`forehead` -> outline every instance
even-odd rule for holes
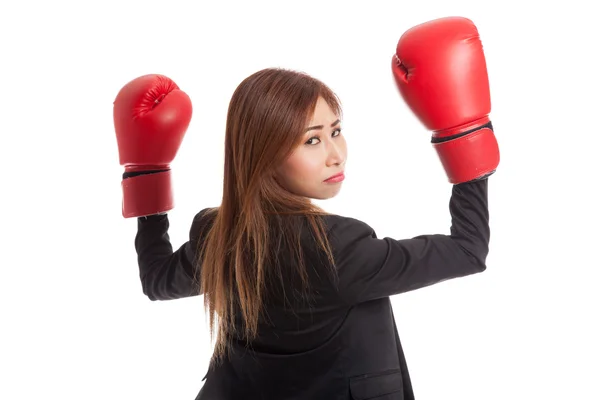
[[[327,124],[333,122],[336,118],[337,120],[337,116],[331,108],[322,97],[319,97],[318,101],[317,101],[315,109],[311,119],[311,122]]]

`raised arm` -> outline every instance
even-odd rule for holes
[[[431,140],[449,180],[453,184],[450,205],[452,223],[449,235],[424,235],[405,240],[395,240],[391,238],[377,239],[372,229],[367,225],[358,221],[346,220],[333,233],[337,238],[341,292],[350,303],[417,289],[445,280],[484,271],[490,236],[487,193],[488,179],[496,170],[499,163],[499,149],[490,118],[491,106],[487,68],[479,33],[472,21],[461,17],[450,17],[429,21],[411,28],[401,36],[392,60],[392,70],[399,92],[407,105],[426,128],[433,132]]]
[[[206,209],[198,213],[194,219],[189,234],[189,239],[174,252],[168,233],[169,225],[168,215],[164,214],[138,218],[138,231],[135,238],[135,246],[138,256],[138,263],[143,292],[150,300],[168,300],[200,295],[200,289],[199,274],[197,274],[197,250],[206,232],[207,222],[204,216]]]
[[[488,178],[453,186],[449,206],[452,222],[449,234],[421,235],[413,238],[399,240],[388,237],[380,239],[369,225],[356,219],[339,217],[330,232],[338,269],[340,294],[346,303],[353,304],[398,294],[418,289],[451,279],[479,273],[485,270],[490,236],[487,194],[488,190]]]

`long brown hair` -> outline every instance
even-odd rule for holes
[[[218,332],[213,360],[218,359],[227,353],[229,340],[235,332],[250,340],[256,336],[264,305],[265,291],[276,281],[281,280],[282,268],[295,268],[294,272],[300,278],[304,288],[308,288],[307,272],[304,260],[297,221],[283,216],[302,216],[311,228],[315,242],[327,257],[330,267],[335,265],[321,216],[328,214],[307,198],[293,194],[281,187],[275,180],[274,170],[300,145],[315,108],[318,98],[322,97],[340,118],[342,113],[340,101],[333,91],[320,81],[304,73],[280,68],[267,68],[250,75],[239,84],[230,100],[226,125],[223,196],[221,205],[211,211],[216,213],[211,228],[201,246],[199,273],[205,308],[210,316],[211,341],[217,325]],[[280,248],[276,241],[282,242],[297,261],[288,265],[274,262]],[[236,311],[242,316],[243,332],[236,332]]]

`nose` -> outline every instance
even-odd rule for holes
[[[331,143],[327,160],[327,166],[338,165],[342,165],[345,161],[344,157],[344,153],[342,148],[339,144]]]

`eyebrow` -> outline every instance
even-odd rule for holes
[[[306,129],[307,132],[311,130],[318,130],[323,129],[324,126],[322,125],[318,125],[316,126],[312,126]],[[335,120],[330,126],[333,127],[340,123],[340,119]]]

